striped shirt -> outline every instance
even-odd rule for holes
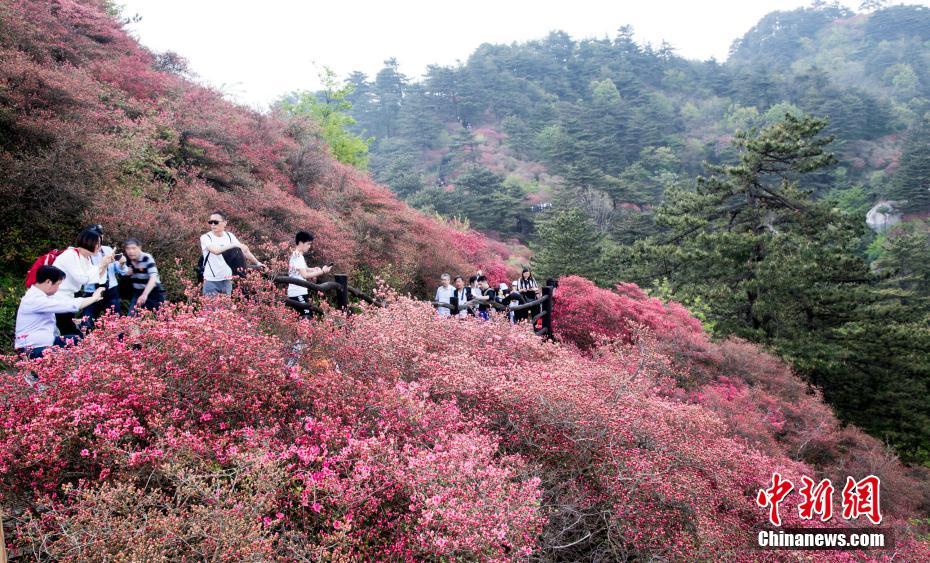
[[[144,290],[148,283],[150,278],[154,276],[157,280],[155,288],[161,289],[158,271],[154,259],[150,254],[142,252],[137,260],[130,260],[128,264],[132,281],[132,285],[135,290]]]

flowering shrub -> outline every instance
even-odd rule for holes
[[[346,316],[330,310],[323,320],[301,321],[276,305],[260,284],[251,297],[169,306],[153,317],[108,319],[78,347],[52,351],[40,360],[18,362],[19,375],[0,382],[0,485],[4,514],[17,514],[12,544],[40,557],[79,559],[92,552],[130,559],[204,557],[254,560],[276,558],[395,560],[449,559],[748,559],[760,556],[748,547],[766,513],[754,501],[775,470],[798,484],[801,475],[834,476],[879,465],[887,492],[898,498],[916,482],[899,465],[874,451],[870,462],[844,462],[841,455],[820,466],[790,453],[808,429],[804,416],[777,403],[794,391],[787,371],[778,383],[760,384],[754,371],[740,364],[749,350],[734,344],[718,353],[735,372],[692,390],[680,387],[681,365],[663,351],[663,335],[640,327],[598,342],[587,351],[539,339],[526,327],[495,316],[491,322],[437,318],[430,305],[388,294],[389,306]],[[888,522],[896,527],[899,555],[914,561],[930,554],[903,521],[921,509],[913,503],[885,500]],[[869,439],[856,433],[844,439],[847,456],[863,451]],[[785,526],[802,524],[795,511],[785,509]],[[42,391],[24,382],[30,370],[38,375]],[[725,406],[730,399],[747,412],[742,419]],[[838,554],[835,560],[857,560],[870,554]],[[785,505],[799,502],[796,490]]]
[[[217,208],[228,211],[231,229],[252,247],[292,240],[296,230],[309,229],[317,235],[314,251],[323,259],[334,261],[338,270],[354,274],[357,286],[381,276],[398,288],[424,295],[434,289],[442,272],[467,274],[479,265],[505,279],[513,274],[504,263],[506,248],[473,231],[465,233],[431,219],[401,203],[386,187],[375,185],[367,175],[334,162],[313,133],[316,124],[272,113],[262,114],[224,100],[221,94],[193,83],[159,62],[164,60],[138,45],[107,12],[110,3],[102,0],[14,1],[0,5],[3,36],[0,42],[0,124],[5,132],[0,147],[0,197],[9,202],[0,213],[0,235],[6,242],[3,260],[23,272],[39,254],[68,244],[83,224],[102,223],[111,242],[137,236],[163,265],[179,260],[188,276],[192,275],[206,215]],[[175,275],[166,280],[170,292],[178,295],[181,285]]]
[[[0,471],[4,506],[28,508],[16,543],[40,554],[66,559],[95,554],[138,557],[214,553],[228,559],[282,556],[295,551],[313,556],[416,559],[426,555],[499,558],[529,553],[540,527],[539,484],[519,455],[501,452],[494,433],[482,431],[451,402],[432,402],[414,383],[353,389],[331,363],[309,347],[302,353],[265,329],[259,319],[241,319],[243,303],[199,311],[176,305],[144,319],[109,318],[77,348],[52,351],[39,361],[20,363],[23,373],[36,372],[45,390],[38,393],[19,379],[6,378],[0,388],[4,401]],[[287,320],[299,333],[318,330]]]

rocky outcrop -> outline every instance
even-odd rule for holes
[[[866,223],[872,230],[879,233],[887,230],[902,221],[902,213],[898,210],[896,206],[899,202],[887,200],[879,200],[866,214]]]

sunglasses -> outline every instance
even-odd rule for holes
[[[208,224],[212,225],[216,225],[220,223],[220,221],[216,220],[208,220]]]

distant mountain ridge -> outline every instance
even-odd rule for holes
[[[879,199],[908,201],[906,212],[930,209],[921,187],[896,176],[908,143],[926,143],[919,126],[927,114],[930,91],[930,7],[896,6],[860,13],[833,4],[769,14],[734,44],[727,62],[683,60],[667,43],[658,48],[637,45],[630,27],[622,27],[615,38],[574,40],[563,32],[553,32],[544,39],[507,45],[480,45],[461,67],[431,66],[421,81],[409,80],[392,58],[372,80],[357,71],[348,78],[355,87],[352,112],[360,130],[376,137],[371,165],[376,177],[418,207],[456,214],[440,189],[473,165],[483,166],[519,186],[525,197],[520,211],[532,222],[530,204],[553,197],[556,187],[594,189],[607,195],[615,212],[627,204],[649,204],[661,199],[665,183],[636,181],[640,165],[653,177],[658,171],[642,158],[642,152],[668,147],[673,161],[660,166],[686,180],[702,172],[703,161],[718,163],[733,157],[728,142],[736,130],[762,126],[787,112],[805,112],[828,118],[840,164],[813,186],[824,195],[830,193],[853,212],[863,215]],[[512,227],[501,234],[532,238],[527,228]],[[503,136],[503,150],[494,148],[489,139]],[[622,225],[605,226],[606,231],[622,229]]]

